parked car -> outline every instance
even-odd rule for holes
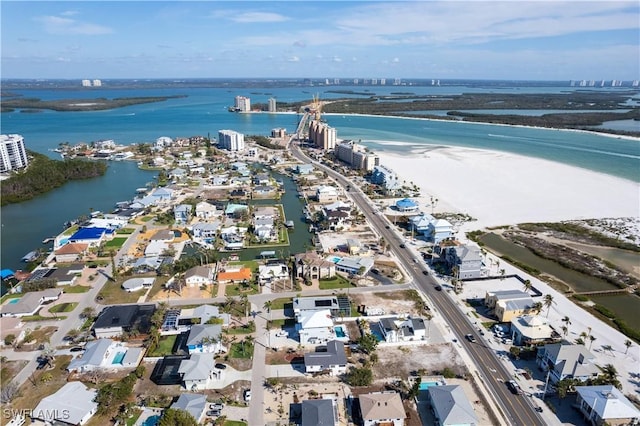
[[[220,416],[221,412],[220,410],[209,410],[211,411],[207,411],[206,415],[210,417],[216,417]]]
[[[277,338],[278,337],[288,337],[288,332],[285,330],[281,330],[276,333]]]
[[[442,290],[442,287],[440,285],[436,285],[438,286],[435,286],[435,290],[440,291]]]
[[[224,408],[224,404],[220,403],[211,403],[209,406],[210,410],[221,410]]]
[[[511,392],[517,395],[518,395],[522,394],[522,390],[518,384],[513,380],[510,380],[506,382],[507,387],[509,388]]]
[[[247,389],[244,392],[244,399],[247,403],[248,402],[251,400],[251,390]]]
[[[398,246],[401,248],[405,248],[407,246],[403,243],[402,243]]]
[[[68,351],[73,352],[79,352],[85,350],[83,349],[85,348],[77,346],[79,347],[73,347]]]
[[[216,363],[215,366],[215,368],[220,369],[222,370],[227,368],[228,367],[224,364],[220,363]]]

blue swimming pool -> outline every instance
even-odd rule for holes
[[[429,387],[435,386],[439,386],[439,383],[437,382],[421,382],[419,386],[419,390],[428,390]]]
[[[342,338],[346,337],[346,335],[342,327],[340,326],[336,326],[335,328],[334,326],[335,333],[337,338]]]
[[[156,426],[158,423],[161,417],[160,415],[153,415],[144,420],[144,421],[142,424],[142,426]]]
[[[19,296],[18,298],[10,299],[8,302],[8,304],[15,304],[19,302],[20,298]]]
[[[124,359],[126,352],[120,352],[116,354],[112,362],[112,364],[122,364],[122,360]]]
[[[331,256],[326,259],[330,262],[335,263],[336,263],[340,261],[341,259],[341,257],[337,256]]]
[[[379,324],[372,324],[370,328],[370,332],[376,337],[379,342],[381,342],[385,341],[384,335],[383,334],[380,328]]]

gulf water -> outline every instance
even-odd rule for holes
[[[231,129],[250,135],[268,135],[273,128],[282,127],[293,132],[301,116],[297,114],[237,114],[226,111],[237,95],[249,96],[253,102],[266,103],[271,96],[282,102],[309,100],[318,93],[323,100],[347,96],[324,88],[320,92],[314,88],[251,89],[189,88],[113,90],[103,88],[94,90],[11,90],[24,96],[45,99],[77,99],[86,101],[94,98],[187,95],[162,102],[133,106],[106,111],[25,113],[18,111],[2,114],[0,133],[17,133],[24,136],[27,148],[56,157],[52,149],[64,142],[74,143],[111,139],[120,144],[151,142],[161,136],[175,137],[200,135],[216,137],[219,129]],[[340,139],[360,140],[375,151],[394,151],[405,153],[431,145],[450,145],[503,151],[561,162],[634,181],[640,183],[640,145],[639,141],[579,132],[413,119],[363,116],[326,115],[328,124],[336,128]],[[20,269],[20,257],[40,246],[42,239],[59,233],[64,222],[94,210],[111,211],[116,202],[131,199],[136,188],[154,179],[156,173],[140,171],[133,162],[111,162],[105,177],[70,183],[34,200],[2,207],[1,268]],[[362,87],[355,86],[338,89],[383,94],[410,92],[418,94],[453,94],[475,91],[496,91],[492,89],[459,87]],[[532,87],[505,89],[522,93],[548,91],[554,93],[568,89]]]

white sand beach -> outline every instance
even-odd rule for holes
[[[501,152],[457,147],[434,146],[425,149],[415,150],[409,155],[378,151],[380,163],[390,168],[408,183],[413,182],[421,188],[420,200],[424,211],[430,212],[429,201],[432,196],[438,199],[434,212],[459,212],[467,214],[478,220],[465,224],[461,230],[465,231],[487,227],[529,222],[558,221],[577,219],[630,217],[640,217],[640,184],[625,179],[551,161]]]

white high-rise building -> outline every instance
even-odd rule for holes
[[[98,87],[102,86],[102,84],[101,80],[97,79],[94,79],[93,81],[93,85],[94,87]]]
[[[230,151],[244,151],[245,147],[244,134],[231,130],[220,130],[218,133],[218,147],[222,149],[226,149]]]
[[[9,171],[23,168],[28,165],[28,159],[24,143],[24,139],[21,135],[15,134],[11,134],[7,135],[0,135],[0,173],[4,173]]]
[[[380,81],[380,85],[386,85],[386,80],[385,78],[381,78]]]
[[[251,103],[250,98],[242,96],[236,96],[235,99],[235,110],[241,112],[249,112],[251,109]]]
[[[91,87],[92,85],[92,84],[91,80],[87,79],[83,79],[82,82],[82,86],[85,87]]]
[[[277,106],[276,99],[274,98],[269,98],[268,101],[268,112],[276,112],[277,110]]]

